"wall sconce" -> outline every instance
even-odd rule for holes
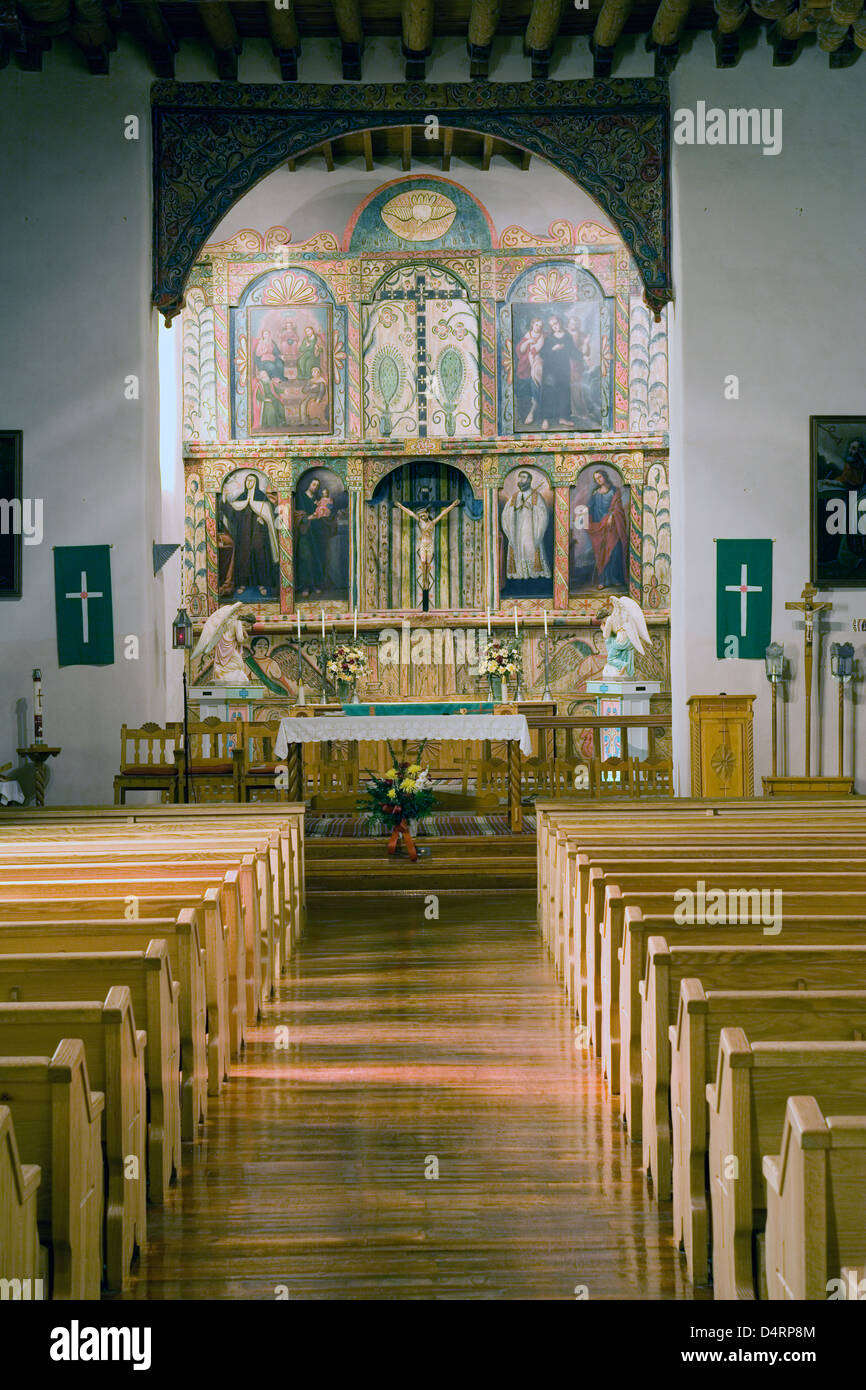
[[[193,626],[185,608],[181,605],[178,610],[172,625],[172,645],[174,650],[190,650],[193,642]]]

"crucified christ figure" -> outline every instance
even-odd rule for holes
[[[397,501],[397,507],[415,520],[418,530],[418,544],[417,555],[418,573],[423,596],[423,611],[429,611],[429,595],[433,580],[434,544],[434,528],[461,502],[458,497],[434,519],[426,506],[421,508],[416,512]]]

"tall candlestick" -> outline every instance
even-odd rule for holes
[[[516,604],[514,610],[514,624],[515,636],[519,635],[518,634],[518,612]]]
[[[301,615],[299,610],[297,616],[297,634],[299,645],[301,641]]]
[[[297,613],[297,632],[298,654],[298,677],[297,700],[298,705],[305,705],[305,692],[303,680],[301,644],[302,639],[301,630],[301,615],[299,610]]]
[[[543,611],[544,635],[546,639],[548,635],[548,619],[547,612],[546,610]]]
[[[43,739],[43,714],[42,677],[40,668],[32,671],[34,706],[34,743],[41,743]]]

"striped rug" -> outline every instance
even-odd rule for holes
[[[433,813],[419,822],[419,834],[431,836],[500,836],[510,834],[507,815],[487,815]],[[369,838],[384,837],[385,832],[378,823],[373,823],[369,817],[354,815],[332,815],[307,813],[304,832],[310,837],[332,837]],[[524,834],[535,834],[536,820],[534,814],[524,814]]]

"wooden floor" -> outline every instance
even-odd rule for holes
[[[639,1154],[616,1125],[602,1093],[595,1062],[577,1048],[562,996],[531,919],[535,901],[524,895],[508,916],[501,899],[488,909],[479,899],[441,898],[440,920],[425,920],[423,898],[316,906],[292,968],[223,1095],[211,1108],[206,1140],[186,1146],[182,1189],[163,1211],[150,1207],[146,1259],[127,1297],[135,1299],[574,1299],[580,1285],[591,1299],[666,1299],[691,1296],[670,1237],[670,1218],[660,1220],[639,1171]],[[289,1030],[279,1048],[278,1026]]]

